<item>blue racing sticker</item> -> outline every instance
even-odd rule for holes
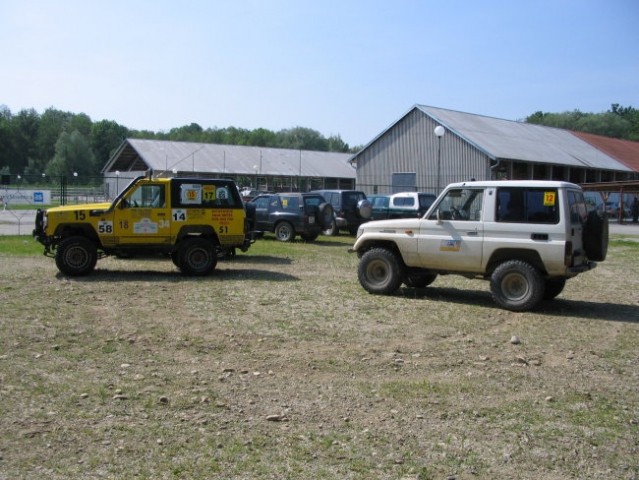
[[[461,240],[456,240],[450,239],[452,240],[443,240],[440,242],[440,246],[439,250],[442,251],[446,251],[455,252],[460,251],[461,247]]]

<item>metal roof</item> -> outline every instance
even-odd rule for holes
[[[356,170],[347,162],[351,155],[346,153],[326,152],[258,147],[170,141],[134,139],[126,139],[103,169],[103,173],[115,171],[143,171],[150,168],[155,171],[204,172],[239,175],[295,176],[356,179]]]
[[[608,137],[587,133],[574,131],[573,134],[624,164],[636,172],[639,172],[639,142]]]
[[[563,165],[574,167],[604,169],[620,171],[633,171],[625,165],[603,151],[596,148],[567,130],[489,117],[422,105],[414,106],[441,124],[447,129],[465,139],[494,159],[502,159]]]

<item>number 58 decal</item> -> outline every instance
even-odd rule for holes
[[[113,232],[113,222],[111,221],[100,221],[98,224],[98,233],[101,234],[112,234]]]

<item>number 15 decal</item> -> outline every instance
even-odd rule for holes
[[[187,220],[187,213],[186,209],[173,209],[172,212],[172,217],[174,221],[179,222],[183,222]]]

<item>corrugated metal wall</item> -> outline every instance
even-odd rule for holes
[[[357,186],[367,194],[382,193],[392,193],[392,173],[416,173],[416,191],[437,193],[438,185],[443,189],[447,184],[471,179],[482,180],[490,178],[489,160],[486,155],[447,129],[444,136],[439,138],[434,134],[434,130],[439,124],[419,110],[415,109],[378,138],[357,157]],[[438,178],[438,156],[440,160],[440,173]],[[439,145],[441,149],[438,154]]]

